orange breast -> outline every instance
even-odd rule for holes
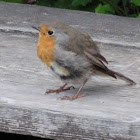
[[[46,37],[40,36],[37,47],[37,54],[40,59],[49,67],[50,67],[51,62],[54,61],[54,56],[53,56],[55,49],[55,44],[56,44],[54,39],[52,37],[46,36],[48,37],[44,36]]]

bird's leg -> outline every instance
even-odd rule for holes
[[[44,93],[46,94],[55,93],[59,93],[64,91],[69,90],[72,88],[74,89],[74,87],[72,86],[65,88],[67,84],[65,84],[59,88],[55,90],[49,90]]]
[[[71,101],[76,99],[79,98],[80,98],[88,95],[84,94],[80,94],[80,92],[88,80],[87,78],[83,83],[79,89],[76,93],[75,95],[68,97],[70,96],[64,96],[59,99],[64,100],[70,100]]]

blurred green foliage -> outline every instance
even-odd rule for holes
[[[118,15],[120,16],[135,17],[140,18],[140,0],[39,0],[35,3],[38,5],[53,7],[59,8],[70,9],[77,10],[88,11],[97,13],[108,14]],[[24,0],[0,0],[1,1],[14,2],[19,3],[23,3]]]
[[[9,2],[18,3],[22,3],[24,1],[22,0],[0,0],[1,1]]]

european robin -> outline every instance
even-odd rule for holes
[[[39,31],[39,37],[37,47],[37,54],[40,59],[48,66],[59,79],[65,83],[63,86],[55,90],[50,90],[46,91],[47,94],[52,93],[58,93],[64,91],[69,90],[73,87],[66,87],[68,83],[73,84],[81,84],[81,85],[78,91],[72,96],[65,96],[60,98],[63,100],[73,100],[85,96],[85,94],[80,94],[80,92],[90,77],[97,75],[101,75],[110,76],[114,78],[119,78],[133,85],[135,82],[127,77],[117,72],[111,70],[105,65],[108,64],[108,63],[104,56],[101,55],[99,49],[97,45],[88,34],[85,34],[74,28],[68,25],[64,24],[60,22],[48,22],[48,24],[44,25],[45,24],[41,24],[39,28],[35,27],[32,27]]]

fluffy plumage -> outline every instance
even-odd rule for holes
[[[127,77],[117,72],[115,72],[111,70],[106,66],[108,63],[106,59],[101,55],[98,47],[96,44],[89,35],[81,33],[81,32],[76,29],[69,26],[60,22],[49,22],[45,25],[41,24],[40,26],[39,33],[39,39],[37,47],[37,52],[38,56],[57,76],[58,77],[65,83],[85,83],[81,86],[80,91],[81,90],[83,86],[90,77],[94,75],[103,75],[110,76],[117,79],[118,78],[122,79],[131,84],[135,84],[135,82]],[[79,95],[80,90],[78,94]]]

